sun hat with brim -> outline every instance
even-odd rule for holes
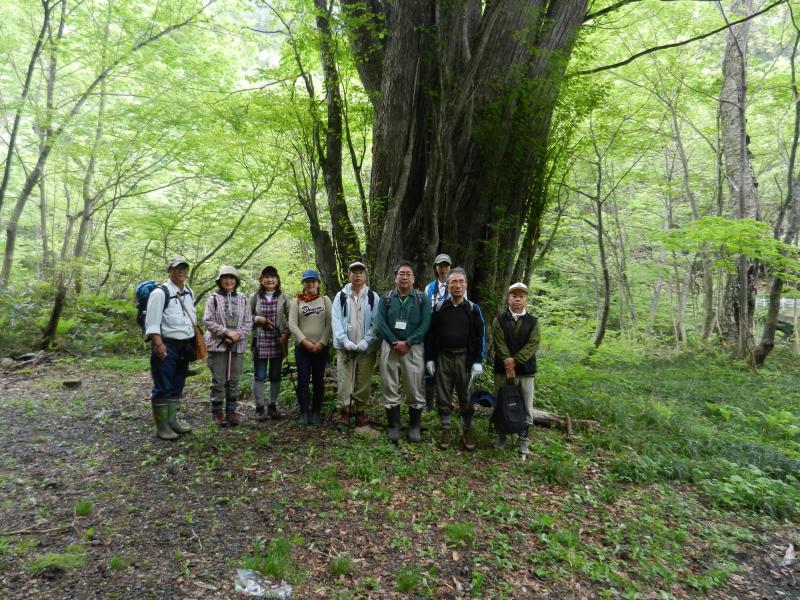
[[[445,254],[438,254],[434,260],[434,265],[438,265],[444,263],[451,265],[452,261],[449,255]]]
[[[187,268],[189,265],[188,261],[184,258],[180,256],[175,256],[170,259],[168,264],[167,271],[169,272],[174,268],[178,266],[185,265]]]
[[[526,294],[528,293],[528,288],[524,283],[518,282],[513,284],[508,288],[508,292],[509,294],[514,291],[520,291]]]
[[[303,271],[301,282],[305,282],[306,280],[313,279],[319,281],[320,279],[319,273],[316,270],[311,269]]]
[[[236,280],[236,287],[240,284],[241,279],[235,267],[228,265],[226,265],[221,267],[215,280],[215,281],[218,286],[221,285],[220,282],[223,276],[233,276]]]
[[[489,408],[494,408],[496,403],[495,397],[489,392],[482,389],[473,391],[468,401],[472,404],[477,404]]]

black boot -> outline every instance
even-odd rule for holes
[[[409,421],[408,440],[413,443],[417,443],[421,441],[421,433],[420,429],[421,419],[423,408],[409,408]]]
[[[308,399],[298,397],[298,411],[297,422],[301,424],[309,424]]]
[[[321,425],[321,410],[324,399],[324,396],[317,397],[316,388],[315,389],[315,393],[311,404],[311,408],[308,421],[310,425],[314,425],[316,426]]]
[[[390,408],[386,408],[388,427],[388,437],[390,441],[396,444],[400,441],[400,406],[398,405]]]

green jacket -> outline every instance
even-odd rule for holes
[[[538,319],[529,314],[515,321],[511,318],[511,313],[507,310],[494,319],[492,325],[492,336],[494,347],[495,363],[494,367],[495,373],[504,373],[503,361],[512,355],[517,365],[517,371],[519,375],[533,375],[536,371],[536,354],[540,340],[540,329]],[[525,340],[507,340],[503,326],[504,321],[509,326],[516,336],[520,334],[525,326],[524,320],[529,323],[533,321],[530,332]],[[510,351],[510,347],[515,348],[514,352]]]
[[[404,340],[410,345],[422,343],[429,328],[431,319],[431,305],[427,295],[413,288],[407,296],[401,298],[396,288],[382,296],[376,319],[376,326],[381,337],[391,344],[399,340]],[[406,326],[405,330],[396,328],[397,321],[406,321]]]

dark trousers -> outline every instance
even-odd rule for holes
[[[313,402],[311,406],[311,411],[318,412],[324,399],[324,373],[328,358],[327,348],[317,354],[308,351],[300,345],[295,345],[295,355],[298,374],[297,395],[301,410],[309,410],[309,384],[313,381]]]
[[[254,358],[254,380],[262,382],[269,380],[271,382],[280,382],[281,378],[281,372],[283,357],[279,356],[268,358]]]
[[[188,372],[189,362],[183,358],[187,355],[185,346],[191,344],[193,348],[193,339],[182,341],[164,340],[167,351],[166,357],[162,360],[151,352],[150,361],[150,367],[153,384],[151,395],[151,401],[170,399],[176,399],[181,396]]]

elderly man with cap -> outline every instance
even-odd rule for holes
[[[401,260],[395,268],[395,288],[385,294],[380,303],[376,323],[377,330],[382,339],[380,366],[382,389],[382,402],[387,414],[389,440],[397,444],[400,438],[400,393],[402,385],[409,407],[409,422],[408,439],[412,442],[421,442],[421,416],[425,401],[422,383],[424,368],[424,358],[423,341],[430,325],[431,313],[430,302],[426,294],[413,288],[414,274],[412,263]]]
[[[482,363],[485,350],[485,323],[480,307],[465,298],[467,287],[466,271],[458,267],[448,272],[447,283],[449,298],[434,306],[430,328],[425,339],[426,371],[435,378],[437,409],[440,419],[442,435],[439,445],[440,449],[448,449],[451,441],[452,394],[456,392],[463,428],[462,446],[469,452],[475,451],[476,447],[472,423],[474,408],[469,399],[470,380],[483,373]]]
[[[210,391],[213,423],[219,426],[236,426],[241,423],[237,410],[239,383],[241,377],[246,346],[246,338],[252,327],[252,315],[245,295],[237,292],[240,282],[240,277],[234,266],[221,266],[215,281],[218,287],[206,303],[203,321],[207,328],[205,335],[208,348],[207,364],[211,372],[212,380]],[[223,401],[225,412],[223,418]]]
[[[331,337],[331,300],[326,296],[320,294],[320,277],[316,270],[305,270],[302,275],[303,292],[297,295],[295,301],[290,302],[289,315],[289,329],[296,341],[295,356],[298,373],[297,393],[299,408],[298,421],[311,425],[321,425],[321,409],[324,398],[324,373],[328,358],[327,348]],[[309,387],[313,380],[313,397],[309,403]]]
[[[152,381],[151,403],[158,437],[165,440],[178,439],[178,434],[191,432],[191,427],[176,417],[188,370],[188,364],[196,358],[194,342],[196,313],[193,292],[185,283],[188,277],[189,264],[183,257],[175,256],[168,263],[168,282],[154,288],[148,299],[145,321],[145,335],[150,339],[152,346],[150,365]]]
[[[337,372],[337,405],[339,412],[337,428],[343,431],[349,422],[351,416],[355,415],[357,426],[367,425],[366,407],[370,398],[371,376],[374,370],[376,353],[380,340],[374,327],[374,319],[379,307],[380,297],[367,286],[367,268],[362,262],[356,261],[348,266],[348,282],[333,300],[332,319],[333,345],[336,350]]]
[[[528,427],[532,424],[534,393],[534,378],[536,371],[536,354],[540,339],[540,331],[538,319],[527,312],[528,288],[524,283],[514,283],[508,288],[507,299],[508,309],[493,319],[492,334],[495,358],[494,368],[495,392],[499,394],[500,389],[510,380],[519,386],[524,401]],[[519,452],[524,455],[530,454],[528,447],[528,428],[519,434]],[[496,446],[504,450],[506,443],[506,434],[498,433]]]
[[[277,408],[277,401],[280,394],[282,362],[287,353],[288,323],[288,311],[289,301],[281,289],[281,279],[275,266],[266,266],[261,272],[259,279],[259,288],[250,298],[250,309],[253,319],[252,353],[254,368],[253,391],[256,407],[256,420],[263,421],[269,418],[276,420],[281,418]],[[265,384],[268,378],[269,384],[269,402],[265,410]]]

